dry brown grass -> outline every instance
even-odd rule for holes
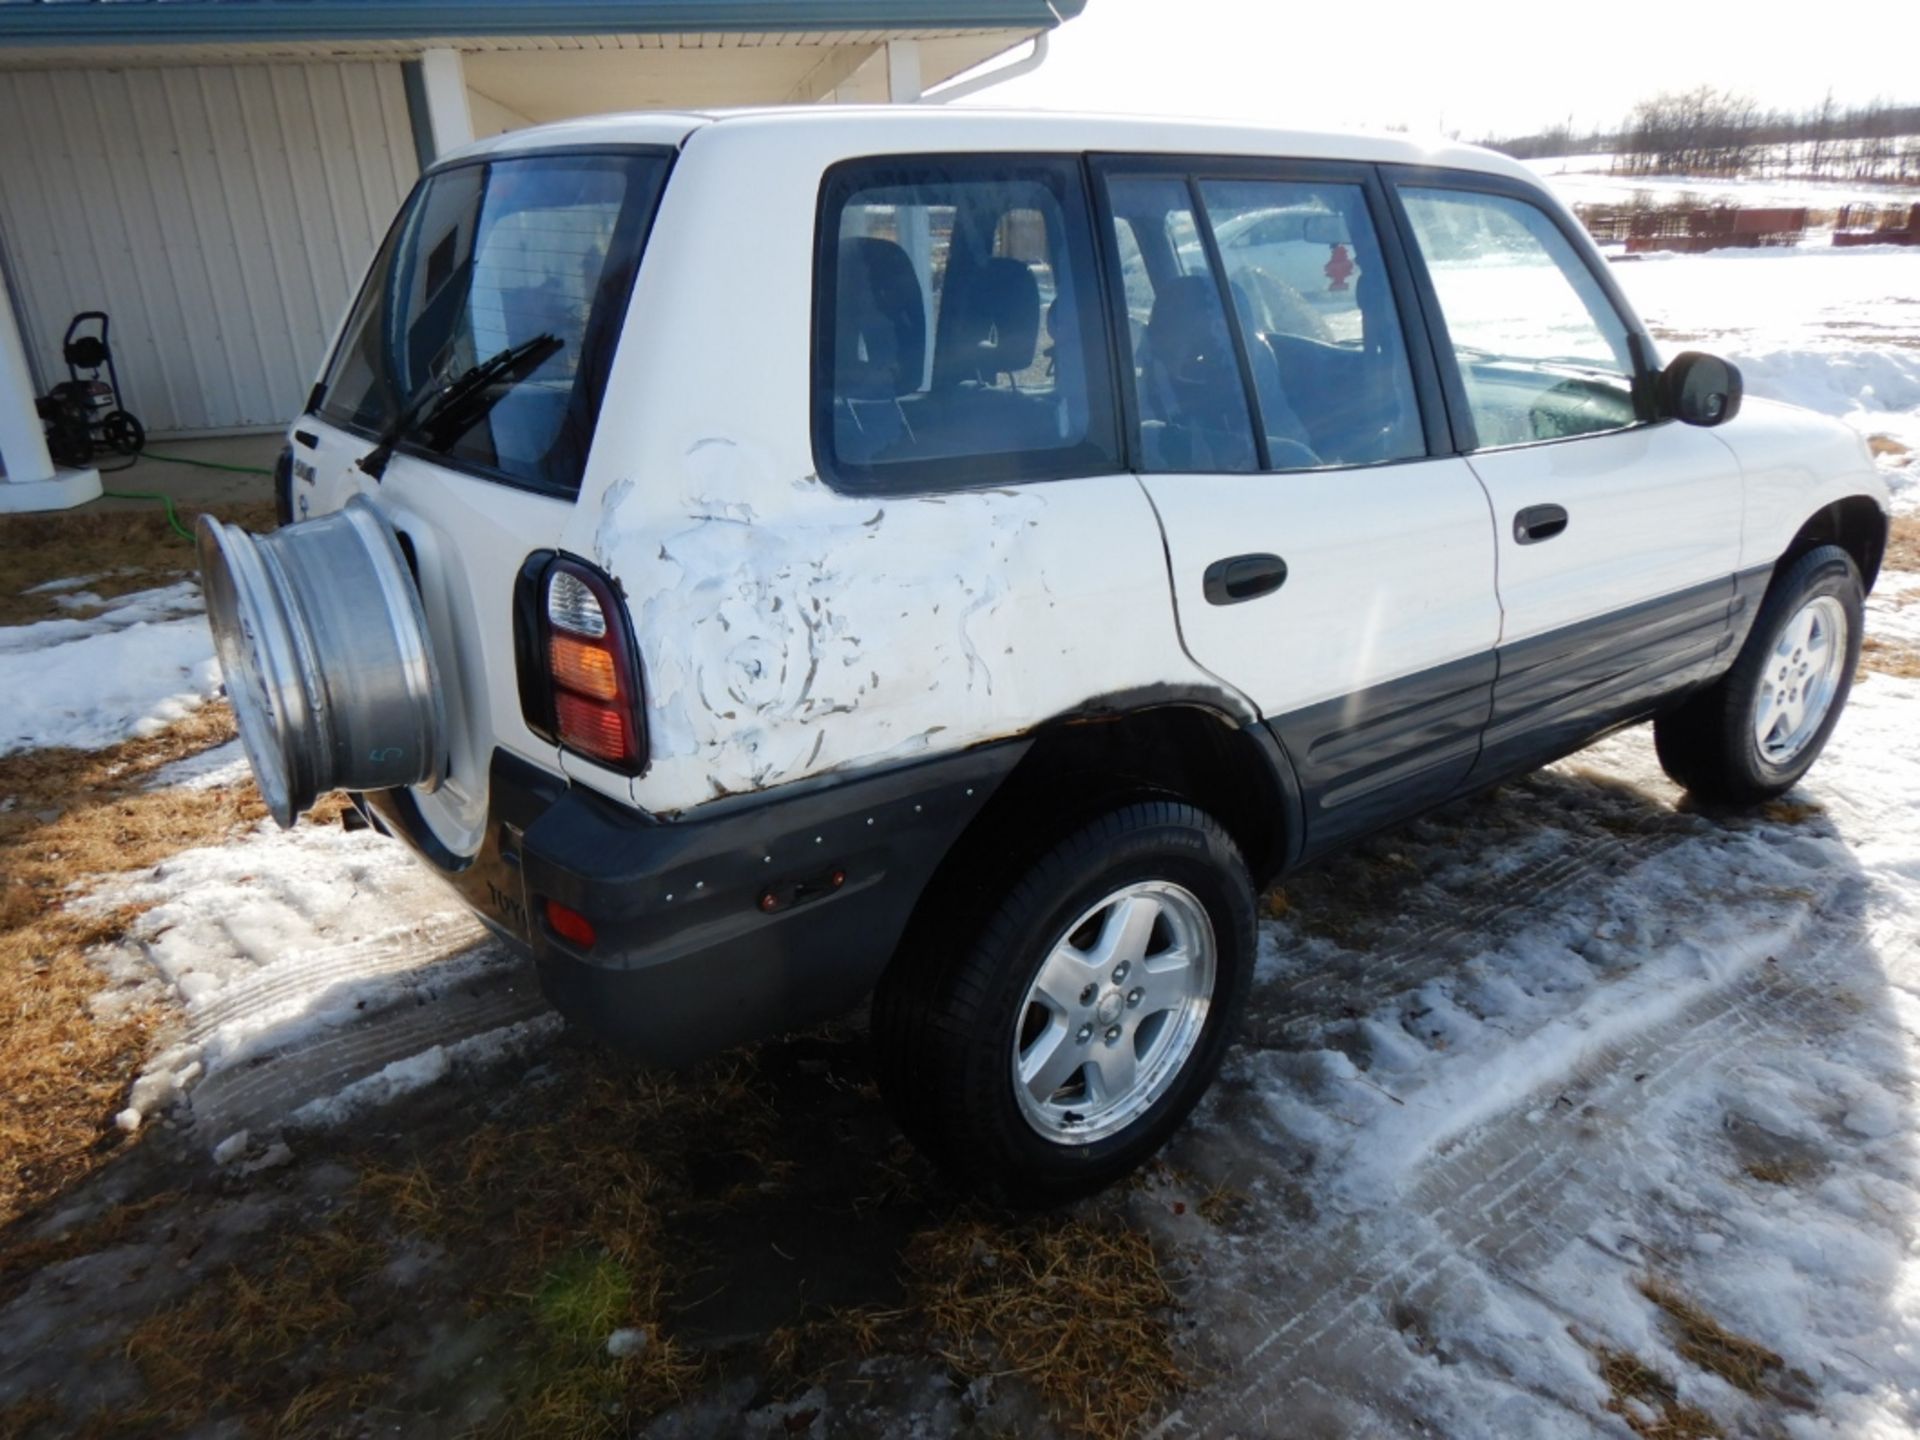
[[[683,1150],[718,1133],[749,1151],[765,1143],[774,1117],[747,1061],[730,1057],[679,1081],[613,1066],[605,1057],[575,1052],[562,1059],[563,1075],[514,1113],[430,1140],[404,1158],[348,1150],[362,1180],[319,1230],[266,1236],[213,1282],[141,1322],[127,1348],[147,1383],[147,1400],[110,1423],[141,1433],[180,1433],[216,1420],[238,1420],[251,1434],[336,1433],[394,1397],[393,1387],[417,1361],[421,1313],[465,1313],[500,1329],[486,1380],[500,1389],[503,1407],[481,1433],[518,1437],[612,1436],[685,1393],[702,1368],[666,1330],[667,1298],[677,1262],[663,1238],[666,1209],[698,1202],[685,1191]],[[405,1288],[383,1276],[397,1249],[423,1240],[458,1260]],[[610,1357],[606,1338],[624,1327],[647,1332],[638,1354]],[[869,1333],[843,1320],[843,1335]]]
[[[93,575],[84,588],[107,598],[183,578],[195,571],[194,547],[170,528],[158,504],[149,509],[134,511],[100,511],[0,518],[0,625],[15,625],[66,613],[51,594],[24,593],[50,580]],[[274,528],[273,506],[268,502],[211,506],[217,515],[256,531]],[[189,530],[199,510],[181,507],[180,520]]]
[[[1744,1166],[1745,1173],[1754,1180],[1767,1184],[1781,1186],[1792,1185],[1813,1172],[1814,1167],[1806,1161],[1783,1159],[1754,1160]]]
[[[99,751],[41,750],[0,758],[0,799],[14,802],[0,817],[0,1052],[0,1225],[40,1203],[95,1166],[124,1140],[110,1120],[145,1054],[149,1021],[139,1014],[111,1020],[93,1015],[88,1003],[104,986],[86,952],[123,934],[139,911],[71,909],[72,884],[83,877],[143,868],[189,846],[215,842],[265,814],[252,787],[190,791],[140,788],[160,766],[232,737],[232,720],[225,706],[213,705],[161,734]]]
[[[0,758],[0,893],[0,1225],[44,1200],[89,1170],[123,1141],[109,1120],[145,1052],[148,1022],[138,1015],[110,1021],[91,1016],[87,1003],[103,987],[85,952],[120,936],[138,912],[79,911],[65,906],[75,880],[149,866],[178,850],[218,840],[264,814],[252,789],[145,791],[142,786],[159,767],[231,738],[235,730],[225,705],[211,705],[161,734],[93,752],[51,747]],[[0,521],[0,624],[13,624],[58,612],[50,596],[25,596],[23,590],[53,578],[111,572],[88,587],[106,596],[178,578],[193,567],[193,548],[170,531],[160,506],[150,510],[8,517]],[[272,528],[271,505],[220,506],[219,514],[256,528]]]
[[[1612,1395],[1605,1408],[1620,1416],[1629,1429],[1646,1440],[1711,1440],[1726,1433],[1708,1413],[1679,1399],[1673,1382],[1628,1352],[1602,1346],[1595,1350],[1602,1378]]]
[[[1809,802],[1779,799],[1765,803],[1761,812],[1767,819],[1778,823],[1799,824],[1826,814],[1823,806]]]
[[[1642,1294],[1665,1314],[1674,1335],[1676,1349],[1683,1359],[1746,1393],[1758,1396],[1775,1394],[1773,1382],[1785,1370],[1782,1357],[1761,1344],[1731,1332],[1699,1306],[1662,1281],[1649,1277],[1638,1283]]]
[[[1887,549],[1883,561],[1884,567],[1891,570],[1920,571],[1920,516],[1910,514],[1896,517],[1892,521]]]
[[[346,1223],[315,1232],[273,1236],[271,1263],[255,1271],[233,1265],[211,1283],[197,1287],[185,1303],[149,1317],[135,1329],[124,1347],[145,1378],[147,1394],[134,1413],[120,1418],[123,1427],[171,1434],[187,1418],[245,1405],[263,1372],[284,1367],[310,1343],[339,1354],[352,1346],[357,1328],[369,1321],[352,1292],[366,1284],[386,1258],[385,1248],[361,1225]],[[358,1366],[315,1373],[264,1416],[266,1433],[299,1433],[317,1414],[337,1406],[363,1402],[373,1389],[377,1376]]]
[[[912,1297],[945,1343],[944,1358],[964,1376],[1015,1373],[1034,1383],[1054,1419],[1095,1440],[1115,1440],[1135,1434],[1185,1382],[1168,1319],[1176,1304],[1147,1236],[1113,1219],[1056,1218],[1002,1223],[988,1216],[963,1216],[917,1235],[905,1255]]]
[[[870,1357],[886,1347],[905,1342],[904,1325],[914,1314],[909,1308],[867,1307],[834,1307],[796,1324],[778,1327],[768,1335],[761,1349],[775,1395],[787,1400],[825,1382],[836,1367]]]
[[[1909,679],[1920,679],[1920,650],[1915,647],[1868,634],[1862,641],[1860,669]]]

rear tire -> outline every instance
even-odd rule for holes
[[[1089,822],[996,885],[951,898],[903,949],[875,992],[873,1031],[880,1082],[902,1127],[957,1184],[1020,1205],[1050,1204],[1101,1188],[1129,1172],[1157,1151],[1192,1109],[1216,1073],[1250,984],[1254,953],[1254,897],[1246,866],[1228,835],[1211,817],[1181,801],[1147,800],[1115,808]]]
[[[1667,775],[1702,801],[1734,805],[1753,805],[1779,796],[1798,783],[1821,753],[1845,705],[1859,661],[1864,606],[1863,587],[1853,559],[1838,546],[1824,545],[1799,556],[1779,574],[1761,604],[1752,629],[1732,668],[1719,681],[1654,722],[1657,755]]]

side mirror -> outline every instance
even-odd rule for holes
[[[1725,423],[1738,415],[1743,395],[1743,382],[1738,368],[1726,360],[1701,352],[1685,352],[1672,360],[1659,376],[1660,413],[1692,425],[1710,427]]]

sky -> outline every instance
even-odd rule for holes
[[[1612,125],[1644,95],[1707,83],[1753,95],[1763,108],[1801,109],[1816,106],[1830,85],[1840,104],[1883,98],[1920,103],[1920,0],[1844,0],[1827,6],[1752,0],[1730,6],[1715,0],[1426,0],[1087,0],[1085,11],[1056,31],[1042,69],[993,87],[968,103],[1193,115],[1330,127],[1403,125],[1419,131],[1458,132],[1469,139],[1530,132],[1572,118],[1578,126]]]

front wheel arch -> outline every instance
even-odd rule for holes
[[[1834,545],[1849,553],[1860,575],[1863,591],[1871,593],[1883,561],[1889,537],[1890,521],[1877,502],[1867,495],[1855,495],[1827,504],[1809,516],[1778,558],[1774,571],[1776,582],[1804,555],[1823,545]]]

